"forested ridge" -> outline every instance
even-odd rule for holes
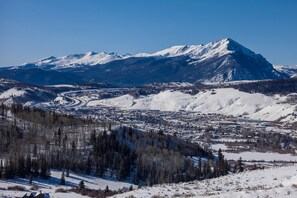
[[[216,158],[210,151],[198,145],[178,138],[174,136],[166,135],[161,131],[141,131],[133,127],[117,125],[110,123],[79,118],[67,115],[63,115],[52,112],[47,112],[18,105],[14,105],[7,107],[1,104],[0,153],[0,177],[5,179],[17,177],[40,177],[45,179],[50,177],[50,169],[57,169],[65,171],[67,177],[70,171],[87,174],[96,175],[100,177],[111,176],[119,180],[127,180],[139,185],[151,185],[161,183],[167,183],[200,180],[228,174],[230,167],[220,150]],[[192,157],[196,157],[198,161],[195,165]]]

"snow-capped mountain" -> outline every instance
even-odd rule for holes
[[[240,51],[246,55],[253,57],[258,55],[241,45],[229,38],[225,38],[227,39],[223,39],[203,45],[185,45],[173,46],[169,48],[149,54],[150,53],[141,53],[133,55],[128,54],[122,55],[115,53],[109,53],[103,52],[99,53],[93,52],[88,52],[84,54],[72,54],[60,57],[56,57],[52,56],[30,63],[26,63],[21,66],[28,68],[32,67],[32,65],[40,67],[44,69],[51,69],[55,70],[67,68],[77,67],[81,65],[87,65],[91,66],[101,64],[105,64],[112,61],[124,59],[134,57],[144,58],[145,57],[153,57],[166,58],[182,56],[189,56],[192,62],[201,62],[214,57],[219,57],[230,54]]]
[[[150,54],[144,53],[137,54],[134,56],[139,57],[154,57],[159,56],[168,57],[185,56],[189,56],[190,58],[199,62],[216,57],[220,57],[229,54],[235,53],[236,51],[240,51],[246,55],[253,57],[253,56],[257,56],[255,53],[229,38],[225,38],[214,42],[209,43],[205,45],[185,45],[173,46],[169,48]]]
[[[292,78],[297,78],[297,65],[295,66],[290,66],[278,65],[274,65],[274,69],[275,69],[280,72],[286,74]]]
[[[39,60],[35,62],[23,64],[21,67],[28,68],[32,68],[32,66],[37,67],[44,69],[48,69],[57,70],[61,69],[78,67],[82,65],[86,65],[90,66],[94,65],[103,64],[116,60],[127,58],[130,56],[128,55],[122,55],[115,53],[109,53],[103,52],[99,53],[93,52],[88,52],[84,54],[72,54],[60,57],[56,57],[52,56]]]
[[[229,38],[228,38],[202,45],[186,45],[174,46],[151,54],[145,53],[141,53],[133,55],[122,55],[115,53],[99,53],[91,52],[84,54],[74,54],[61,57],[50,57],[34,62],[17,67],[11,67],[0,72],[0,77],[12,78],[23,82],[27,82],[36,84],[50,84],[84,82],[104,82],[121,85],[140,85],[158,82],[189,82],[191,83],[204,81],[209,82],[223,82],[243,80],[259,80],[268,79],[289,78],[288,74],[277,71],[263,56],[257,54]],[[40,75],[41,71],[45,77],[40,79],[37,83],[33,76]],[[65,75],[65,80],[62,76]]]

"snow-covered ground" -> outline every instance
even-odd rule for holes
[[[26,92],[23,90],[19,90],[16,88],[12,88],[10,89],[9,89],[1,93],[0,94],[0,99],[5,99],[13,97],[21,96],[25,94]]]
[[[135,56],[138,57],[159,57],[157,56],[166,57],[173,57],[185,55],[189,56],[193,59],[195,59],[198,61],[202,61],[215,56],[223,56],[227,54],[232,53],[232,51],[228,49],[228,44],[230,43],[230,39],[229,38],[225,38],[214,42],[209,43],[205,45],[182,45],[174,46],[151,54],[145,53],[136,54]],[[252,52],[242,46],[242,51],[246,52],[246,54],[251,54]]]
[[[296,155],[292,155],[288,153],[267,152],[248,151],[240,152],[236,152],[228,150],[229,149],[228,146],[222,143],[218,143],[220,144],[212,144],[211,146],[212,150],[216,152],[217,151],[220,149],[222,150],[225,157],[229,160],[237,160],[241,157],[243,160],[248,161],[271,161],[269,162],[276,161],[283,161],[290,162],[288,161],[297,162],[297,157]],[[244,148],[244,146],[240,146],[237,148],[241,147]]]
[[[297,74],[297,65],[293,66],[276,65],[273,65],[274,69],[276,69],[276,70],[285,74],[286,74],[292,78],[296,78]]]
[[[119,97],[108,99],[90,101],[87,105],[92,107],[97,105],[114,106],[121,108],[128,109],[157,110],[164,111],[181,111],[179,110],[192,111],[206,113],[213,113],[237,116],[244,116],[252,119],[272,121],[276,120],[280,118],[284,121],[292,122],[297,121],[297,116],[294,114],[296,110],[296,105],[287,104],[286,101],[287,97],[278,95],[268,96],[258,93],[250,93],[244,92],[231,88],[221,88],[223,89],[207,90],[209,91],[200,92],[196,95],[192,95],[180,92],[181,91],[173,91],[167,90],[159,93],[137,98],[127,94]]]
[[[42,191],[43,193],[47,193],[52,197],[62,197],[60,198],[69,197],[73,198],[76,197],[83,197],[79,194],[73,193],[55,193],[56,189],[60,188],[64,188],[77,187],[80,181],[84,180],[86,188],[93,189],[100,189],[104,190],[108,184],[109,190],[117,190],[125,187],[130,188],[131,184],[126,182],[114,181],[100,178],[92,176],[79,174],[70,173],[70,177],[65,177],[66,183],[65,187],[60,185],[60,180],[62,172],[55,170],[51,170],[51,178],[47,180],[39,179],[33,179],[33,184],[39,186],[39,190],[30,190],[33,192],[37,192]],[[29,192],[32,185],[29,185],[28,179],[12,179],[10,180],[0,180],[0,193],[0,197],[14,197],[25,194],[25,193]],[[1,189],[6,189],[10,186],[14,186],[17,185],[25,187],[29,191],[25,192],[2,190]],[[132,188],[137,188],[134,184]]]
[[[238,160],[241,156],[243,160],[252,161],[252,160],[259,161],[292,161],[297,162],[297,156],[286,153],[287,154],[283,154],[272,152],[258,152],[251,151],[247,152],[234,153],[228,152],[223,152],[224,156],[229,160]]]
[[[186,183],[157,185],[152,187],[144,187],[131,192],[129,192],[122,194],[116,195],[113,197],[121,198],[128,197],[132,195],[135,197],[141,197],[141,198],[157,196],[172,197],[229,197],[235,198],[264,197],[278,198],[281,197],[289,197],[293,198],[297,197],[297,166],[295,165],[284,167],[280,167],[262,170],[248,171],[236,174],[232,174],[218,178],[200,181],[195,181]]]
[[[84,54],[72,54],[60,57],[55,57],[53,56],[42,59],[32,63],[40,67],[47,67],[53,69],[59,69],[76,67],[79,65],[94,65],[107,63],[115,60],[122,59],[130,57],[129,55],[122,55],[115,53],[109,53],[103,52],[99,53],[93,52],[88,52]],[[19,67],[27,66],[27,64],[23,64],[22,66]],[[18,67],[12,67],[15,68],[20,68]]]

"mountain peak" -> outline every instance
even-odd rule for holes
[[[237,42],[230,38],[225,38],[212,42],[208,43],[204,45],[176,45],[160,51],[150,54],[146,53],[142,53],[135,55],[138,57],[148,57],[159,56],[166,57],[185,56],[189,56],[190,58],[203,61],[203,60],[216,56],[221,56],[234,53],[234,52],[239,51],[244,52],[248,54],[253,54],[253,52],[244,47]]]
[[[55,56],[51,56],[46,58],[43,60],[53,59],[57,58]]]
[[[229,42],[236,42],[236,41],[229,37],[221,39]]]
[[[233,39],[229,37],[225,37],[227,38],[223,38],[216,41],[216,42],[227,43],[237,43],[238,45],[238,42],[237,42]]]
[[[88,56],[92,56],[98,54],[95,52],[91,51],[89,52],[88,52],[84,55]]]
[[[226,38],[224,38],[217,40],[213,42],[211,42],[205,45],[214,45],[223,46],[227,48],[229,47],[227,46],[234,45],[240,45],[239,43],[232,39],[228,37]]]
[[[229,51],[231,53],[241,53],[250,57],[255,57],[260,56],[262,55],[257,54],[251,50],[242,45],[236,41],[228,37],[219,40],[212,43],[216,43],[225,47],[227,51]]]

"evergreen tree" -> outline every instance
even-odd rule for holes
[[[82,179],[79,184],[79,189],[85,189],[84,181]]]
[[[105,189],[105,193],[108,193],[109,191],[109,189],[108,184]]]
[[[17,176],[19,177],[24,178],[26,174],[25,173],[25,160],[23,156],[19,156],[18,160],[17,169]]]
[[[32,185],[33,181],[32,173],[31,175],[30,173],[29,180],[29,184]]]
[[[3,162],[4,161],[0,160],[0,179],[3,178],[3,173],[4,169]]]
[[[67,166],[66,171],[66,177],[69,177],[69,166]]]
[[[104,165],[103,160],[100,156],[97,163],[97,172],[99,177],[103,177],[104,173]]]
[[[25,174],[27,175],[31,175],[31,171],[32,167],[31,163],[31,159],[30,155],[27,155],[25,163]]]
[[[118,177],[119,179],[123,179],[128,175],[129,171],[129,166],[127,161],[129,160],[123,159],[122,159],[120,163],[119,171],[118,173]]]
[[[58,128],[58,133],[57,134],[58,138],[57,136],[58,140],[58,144],[60,147],[61,143],[61,139],[62,133],[60,128]]]
[[[15,171],[15,165],[11,158],[9,158],[6,162],[4,168],[3,174],[3,178],[8,179],[14,178],[16,174]]]
[[[87,160],[86,164],[85,168],[86,166],[86,174],[90,174],[92,170],[92,163],[90,155]]]
[[[63,171],[61,176],[60,185],[65,185],[65,176],[64,171]]]
[[[120,164],[118,174],[118,178],[120,179],[124,179],[127,175],[128,177],[128,175],[130,171],[130,162],[128,156],[129,158],[130,154],[128,147],[124,145],[122,148],[120,158]]]
[[[94,129],[91,134],[90,137],[90,145],[93,145],[94,146],[96,142],[96,130]]]
[[[72,154],[74,155],[76,152],[76,145],[74,141],[73,141],[71,145]]]
[[[244,171],[244,167],[242,162],[242,158],[240,157],[237,164],[239,171],[239,172],[243,172]]]
[[[198,179],[201,179],[202,175],[202,162],[201,157],[199,157],[198,162],[198,168],[197,173],[198,175]]]
[[[43,155],[40,160],[41,161],[40,164],[40,177],[44,179],[48,179],[50,176],[50,174],[46,159]]]
[[[5,107],[3,101],[1,104],[1,112],[2,120],[6,119],[5,118]]]
[[[36,159],[32,160],[32,172],[34,177],[40,176],[39,175],[39,165]]]
[[[225,165],[224,157],[220,148],[218,151],[218,167],[216,168],[218,168],[217,172],[218,170],[217,176],[219,176],[224,175],[225,171],[224,172],[225,167],[224,163]]]
[[[224,167],[224,175],[227,175],[229,171],[229,168],[230,170],[229,164],[227,160],[225,160]]]
[[[37,157],[37,146],[38,145],[34,144],[33,152],[33,156],[36,157]]]

